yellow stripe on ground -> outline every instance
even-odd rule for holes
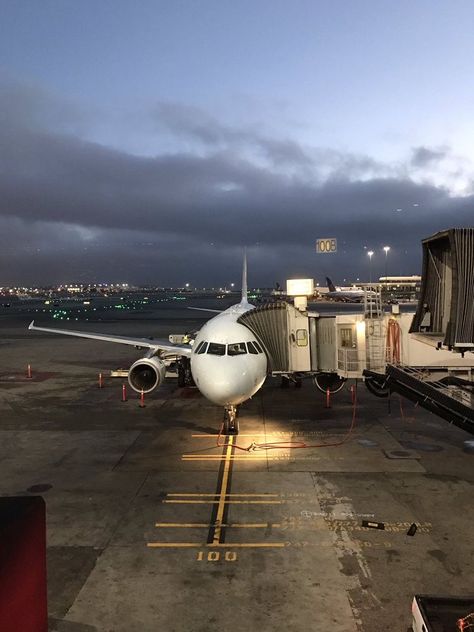
[[[241,501],[226,501],[225,497],[228,489],[230,464],[230,458],[232,455],[232,448],[234,440],[234,436],[229,436],[226,449],[224,468],[221,485],[220,496],[218,503],[217,513],[215,522],[219,525],[221,525],[223,521],[223,516],[226,502],[243,502]],[[214,529],[213,543],[217,543],[220,542],[221,531],[222,527],[218,526]]]
[[[191,437],[194,438],[208,438],[212,437],[216,438],[219,436],[216,434],[192,434]],[[266,435],[262,433],[252,434],[243,434],[239,433],[238,437],[257,437],[266,436]],[[220,446],[216,446],[214,447],[218,447]]]
[[[259,455],[255,454],[233,455],[227,460],[225,456],[219,455],[208,455],[182,454],[182,460],[207,460],[211,461],[234,460],[266,460],[267,458],[266,454]]]
[[[214,527],[219,525],[215,525],[204,523],[155,523],[155,527],[160,528],[209,528]],[[278,523],[232,523],[228,524],[224,524],[219,526],[229,528],[266,528],[270,527],[275,528],[281,528],[282,525]]]
[[[217,493],[168,493],[167,497],[175,496],[178,497],[214,497],[220,495]],[[226,493],[225,496],[242,497],[278,497],[280,494],[266,493],[256,494],[230,493]]]
[[[163,500],[162,503],[173,504],[217,504],[221,505],[230,504],[283,504],[284,501],[280,500],[226,500],[224,495],[217,500],[187,500],[181,499],[171,500]]]
[[[238,548],[282,548],[289,545],[286,543],[226,543],[216,543],[212,543],[205,545],[212,548],[215,547]]]
[[[283,548],[289,545],[286,543],[229,543],[197,543],[179,542],[175,543],[169,542],[150,542],[146,544],[148,548],[213,548],[217,547],[224,548]]]

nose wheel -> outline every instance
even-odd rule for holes
[[[237,417],[237,407],[232,405],[233,406],[226,406],[224,411],[223,430],[223,434],[228,435],[237,435],[239,432],[239,423]]]

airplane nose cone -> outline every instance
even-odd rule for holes
[[[224,406],[229,405],[237,405],[243,402],[253,395],[261,386],[265,378],[265,371],[250,371],[245,363],[239,363],[239,359],[235,358],[234,366],[219,366],[219,358],[214,359],[207,357],[205,362],[192,364],[192,370],[194,381],[203,395],[215,404]],[[217,365],[211,367],[211,363]]]

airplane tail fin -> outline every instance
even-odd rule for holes
[[[241,303],[243,304],[248,302],[247,297],[247,256],[246,249],[244,249],[243,267],[242,276],[242,292]]]
[[[326,277],[327,284],[329,291],[333,292],[337,291],[336,288],[329,277]]]

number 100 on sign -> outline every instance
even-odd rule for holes
[[[325,238],[323,239],[318,239],[316,242],[316,252],[319,254],[333,253],[337,252],[337,239],[333,238]]]

